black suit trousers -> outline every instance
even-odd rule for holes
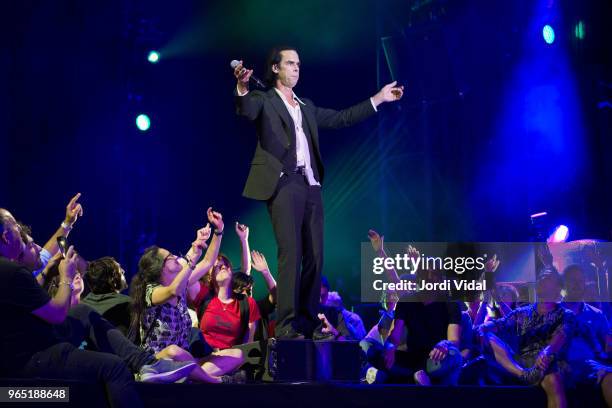
[[[309,334],[320,324],[317,315],[320,296],[321,274],[323,263],[323,209],[321,187],[309,185],[305,177],[299,174],[283,174],[273,195],[267,202],[268,211],[270,215],[278,247],[278,308],[276,328],[276,335],[281,336],[292,330]]]

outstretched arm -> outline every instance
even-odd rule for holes
[[[220,249],[224,227],[224,224],[221,213],[213,211],[210,207],[207,212],[209,223],[213,225],[215,229],[212,239],[204,257],[195,267],[190,277],[188,291],[188,298],[191,300],[195,299],[200,290],[199,279],[203,276],[212,268],[218,256]]]
[[[352,107],[339,111],[331,109],[321,108],[315,107],[315,116],[319,127],[324,128],[338,128],[350,126],[363,120],[375,113],[379,105],[386,102],[392,102],[401,99],[403,92],[403,86],[396,87],[397,82],[395,81],[386,85],[376,94],[367,100],[360,103]]]
[[[79,217],[83,215],[83,209],[80,203],[77,202],[81,195],[81,193],[77,193],[69,202],[66,208],[65,218],[61,225],[43,247],[53,256],[59,252],[59,247],[57,243],[57,238],[62,236],[67,237]]]
[[[269,269],[266,258],[263,254],[253,250],[251,254],[253,259],[253,268],[261,273],[266,283],[269,293],[269,297],[270,303],[275,304],[277,299],[276,292],[276,288],[277,284]]]

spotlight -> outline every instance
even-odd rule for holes
[[[136,125],[140,131],[144,132],[148,130],[150,127],[150,118],[145,114],[139,114],[136,119]]]
[[[582,40],[585,38],[585,25],[583,21],[578,21],[578,22],[576,25],[574,30],[575,36],[577,39]]]
[[[568,237],[569,237],[569,228],[564,225],[560,225],[555,228],[553,232],[549,237],[547,241],[547,242],[552,243],[557,243],[566,242]]]
[[[554,42],[555,38],[555,34],[554,29],[548,24],[543,27],[542,33],[544,40],[547,44],[551,44]]]
[[[150,63],[155,64],[159,61],[161,57],[159,53],[159,52],[153,50],[149,52],[147,59]]]

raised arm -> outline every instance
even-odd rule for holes
[[[236,115],[243,116],[250,120],[255,120],[261,112],[263,105],[263,94],[259,92],[249,92],[249,80],[253,72],[252,70],[248,70],[243,67],[242,60],[239,65],[234,68],[234,75],[237,80],[237,85],[235,93],[235,97]]]
[[[57,243],[57,238],[62,236],[67,237],[75,224],[79,217],[83,215],[83,209],[81,204],[77,202],[81,195],[81,193],[77,193],[69,202],[66,208],[65,218],[61,225],[43,247],[45,249],[53,256],[59,252],[59,247]]]
[[[160,285],[155,287],[152,293],[151,300],[153,305],[158,305],[163,304],[175,297],[184,295],[194,266],[191,262],[186,262],[179,273],[174,278],[170,285],[166,286]]]
[[[376,231],[372,229],[368,231],[368,236],[371,242],[373,248],[377,256],[385,259],[388,257],[385,251],[384,246],[384,236],[379,235]],[[400,282],[400,279],[395,268],[391,267],[392,268],[385,268],[386,278],[392,283],[396,283]]]
[[[213,211],[213,208],[208,208],[207,213],[208,221],[215,228],[212,239],[204,257],[195,267],[192,273],[189,281],[188,296],[190,300],[195,299],[200,289],[199,281],[213,266],[219,254],[224,228],[224,224],[221,213]]]
[[[269,293],[269,299],[272,304],[276,304],[277,298],[276,282],[269,269],[266,258],[263,254],[256,251],[252,251],[251,253],[253,261],[253,268],[262,274],[267,286]]]
[[[250,275],[251,273],[251,261],[249,245],[248,236],[249,238],[249,229],[246,225],[240,224],[236,221],[235,227],[235,231],[239,238],[241,246],[241,262],[242,270],[245,274]]]
[[[338,128],[350,126],[363,120],[375,113],[379,105],[385,102],[390,102],[399,100],[403,94],[403,86],[397,87],[395,81],[386,85],[376,94],[367,100],[346,109],[338,111],[337,110],[315,107],[315,114],[317,124],[322,128]]]
[[[72,284],[74,277],[77,272],[77,254],[71,245],[66,254],[66,258],[59,263],[59,285],[57,293],[48,303],[32,312],[34,315],[51,324],[60,324],[65,320],[70,306],[70,301],[72,293]]]

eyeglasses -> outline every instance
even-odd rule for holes
[[[177,256],[171,253],[170,253],[163,259],[162,266],[162,270],[163,268],[164,267],[167,260],[173,257],[176,258],[177,258]]]
[[[186,259],[183,255],[179,253],[179,255],[175,255],[171,253],[170,253],[163,259],[162,266],[162,270],[165,265],[166,261],[171,258],[178,259],[182,258],[185,259]]]

